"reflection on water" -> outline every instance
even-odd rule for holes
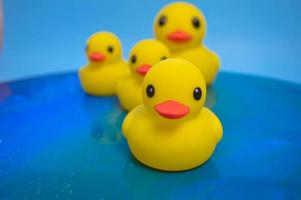
[[[122,122],[126,114],[119,106],[116,101],[116,97],[99,97],[85,96],[82,100],[81,106],[88,119],[90,127],[90,133],[91,137],[97,140],[102,144],[109,144],[118,142],[122,139],[121,126]],[[104,107],[104,102],[102,101],[107,101],[108,104],[113,104],[109,107]]]
[[[122,124],[123,119],[125,115],[125,114],[121,109],[114,111],[106,113],[106,115],[101,117],[96,118],[93,122],[91,120],[91,136],[96,139],[102,144],[107,144],[119,142],[122,138],[121,127],[115,125],[118,124]]]
[[[205,105],[206,107],[211,109],[215,106],[217,99],[217,93],[214,88],[214,86],[210,86],[208,87],[207,88],[207,93]]]
[[[195,169],[183,172],[167,172],[155,170],[147,167],[142,164],[133,157],[128,160],[128,161],[124,167],[123,172],[123,177],[126,183],[127,188],[133,193],[135,199],[155,199],[158,193],[160,193],[160,199],[183,199],[187,198],[188,193],[190,197],[196,195],[196,197],[200,198],[203,196],[208,196],[217,183],[218,179],[218,171],[213,161],[210,160],[203,165]]]
[[[0,85],[0,102],[5,100],[5,98],[9,97],[12,93],[12,91],[9,84],[3,83],[1,84]]]

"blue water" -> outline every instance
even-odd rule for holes
[[[76,73],[50,76],[9,83],[0,84],[0,199],[163,199],[301,199],[301,85],[253,76],[225,73],[220,74],[214,86],[210,88],[206,104],[218,115],[224,125],[224,137],[210,160],[202,166],[193,170],[179,173],[161,172],[146,167],[140,164],[131,156],[120,129],[125,113],[121,110],[115,97],[98,98],[85,95],[81,90]]]

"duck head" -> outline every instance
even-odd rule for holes
[[[200,10],[192,4],[184,2],[176,2],[167,5],[161,9],[155,18],[154,25],[154,29],[155,37],[159,40],[163,42],[171,51],[176,51],[192,47],[199,45],[203,39],[205,35],[206,29],[206,22],[205,18]]]
[[[142,81],[147,73],[153,65],[169,57],[170,55],[168,48],[162,43],[160,41],[153,39],[145,39],[135,44],[130,53],[129,60],[129,65],[132,73],[136,80]]]
[[[107,32],[100,32],[93,34],[88,40],[86,46],[86,54],[87,58],[91,64],[99,65],[106,64],[119,61],[122,59],[122,49],[121,44],[117,36],[111,33]]]
[[[188,118],[196,116],[201,110],[204,104],[206,97],[206,85],[202,74],[198,68],[188,61],[181,59],[168,59],[154,65],[144,79],[142,88],[143,102],[147,110],[155,117],[160,121],[173,121],[184,120]]]

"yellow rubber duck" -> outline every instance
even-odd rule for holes
[[[180,59],[168,59],[153,66],[146,76],[142,84],[143,98],[143,103],[132,110],[125,118],[122,127],[123,133],[127,140],[130,150],[137,159],[146,165],[157,169],[169,171],[176,171],[187,170],[199,166],[208,160],[212,154],[217,144],[222,139],[222,126],[219,120],[213,112],[203,106],[206,98],[206,85],[202,74],[198,68],[188,61]]]
[[[79,76],[81,85],[84,91],[90,95],[101,96],[114,95],[117,83],[119,79],[124,77],[128,75],[129,71],[127,63],[122,59],[122,49],[121,44],[117,36],[109,32],[99,32],[94,34],[88,39],[86,47],[86,54],[89,62],[86,66],[82,67],[79,71]]]
[[[157,40],[153,39],[145,39],[135,44],[130,53],[128,64],[130,68],[131,72],[128,76],[120,80],[117,86],[116,91],[119,101],[121,105],[125,110],[129,111],[138,105],[142,103],[141,87],[144,77],[150,68],[156,63],[169,57],[170,55],[168,48],[164,44]]]
[[[154,27],[155,37],[159,40],[163,42],[169,49],[171,53],[171,57],[180,58],[186,59],[191,62],[199,68],[203,74],[207,85],[211,85],[214,80],[218,71],[220,64],[219,58],[214,52],[210,50],[202,43],[205,36],[206,30],[206,22],[205,18],[200,10],[192,4],[184,2],[176,2],[167,5],[161,9],[155,19],[154,23]]]

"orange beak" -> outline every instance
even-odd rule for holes
[[[168,34],[167,37],[170,40],[177,43],[184,43],[190,41],[192,38],[193,37],[189,34],[185,32],[180,30],[177,30],[173,32]]]
[[[147,64],[143,64],[145,65],[142,65],[136,68],[136,72],[141,75],[144,76],[145,76],[151,67],[151,65]]]
[[[188,114],[190,109],[185,105],[179,102],[171,100],[170,100],[163,102],[156,105],[155,107],[155,111],[161,115],[162,117],[170,119],[178,119],[183,117],[187,115]]]
[[[105,55],[101,53],[97,52],[93,52],[89,54],[89,59],[92,61],[96,62],[100,62],[106,59]]]

